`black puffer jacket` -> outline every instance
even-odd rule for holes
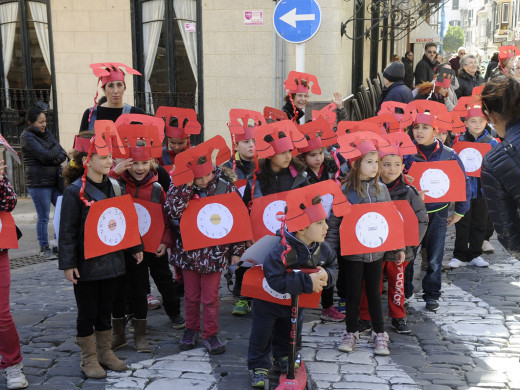
[[[421,60],[417,64],[415,70],[415,84],[418,85],[422,83],[427,81],[431,82],[433,80],[434,72],[434,68],[435,66],[425,54],[424,54]]]
[[[455,92],[458,98],[465,96],[471,96],[473,91],[473,87],[480,86],[485,81],[480,77],[480,73],[478,70],[473,77],[462,68],[459,71],[457,79],[459,83],[459,88]]]
[[[27,187],[53,187],[57,185],[58,173],[61,163],[63,163],[67,157],[67,153],[60,145],[51,133],[47,129],[44,133],[34,127],[29,127],[22,132],[20,139],[25,169],[25,178]]]
[[[485,156],[481,172],[481,179],[482,187],[489,211],[499,240],[503,246],[518,258],[520,254],[520,218],[519,214],[520,198],[520,122],[508,127],[503,142],[498,144],[490,151]],[[512,156],[516,156],[517,162]]]

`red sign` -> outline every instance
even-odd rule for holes
[[[245,196],[244,195],[245,189],[247,185],[247,180],[245,179],[240,179],[236,181],[234,183],[241,197]]]
[[[288,191],[260,197],[254,200],[252,204],[250,218],[253,231],[253,238],[255,242],[267,235],[275,235],[277,230],[281,228],[283,218],[285,214],[284,212],[286,205],[286,198],[289,191]]]
[[[279,304],[287,306],[291,306],[291,295],[287,293],[283,294],[278,292],[271,288],[265,278],[262,266],[254,266],[245,272],[242,284],[241,294],[245,296]],[[311,294],[301,294],[299,297],[299,307],[314,308],[319,308],[321,293],[313,293]],[[288,270],[288,272],[309,272],[306,270]],[[316,272],[318,270],[309,270],[312,272]]]
[[[15,223],[13,218],[10,212],[0,212],[0,249],[18,249],[18,242]]]
[[[409,170],[408,174],[414,178],[414,185],[418,191],[429,190],[425,194],[424,203],[436,203],[466,201],[466,186],[464,173],[456,160],[448,160],[449,161],[414,162]]]
[[[254,237],[253,236],[249,219],[248,210],[237,192],[233,192],[220,195],[211,196],[203,198],[190,200],[187,208],[184,212],[180,222],[180,226],[183,248],[186,251],[198,249],[212,246],[221,245],[250,240]]]
[[[352,205],[349,212],[343,218],[340,228],[341,256],[381,252],[405,248],[403,220],[393,202],[382,202],[380,203],[369,203]]]
[[[144,247],[145,245],[144,251],[152,253],[156,253],[157,250],[161,242],[165,226],[162,208],[161,204],[136,198],[133,198],[134,206],[136,210],[138,217],[139,231],[143,241]]]
[[[463,163],[465,168],[465,171],[468,176],[480,177],[481,173],[481,167],[484,157],[492,148],[489,143],[470,142],[462,141],[458,141],[453,145],[453,149],[458,153],[459,157]]]
[[[85,224],[85,237],[84,241],[85,259],[89,259],[113,252],[125,249],[141,244],[141,237],[139,233],[138,218],[134,204],[130,195],[124,195],[95,202],[90,208]]]
[[[404,233],[404,240],[406,246],[417,246],[420,244],[419,237],[419,223],[416,215],[413,209],[410,204],[407,200],[397,200],[393,202],[399,213],[403,221]]]

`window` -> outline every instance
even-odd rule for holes
[[[504,24],[508,24],[509,22],[509,17],[510,3],[503,3],[502,6],[501,23]]]
[[[452,10],[458,10],[459,8],[459,0],[452,0]]]

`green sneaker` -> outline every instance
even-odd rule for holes
[[[286,373],[288,370],[288,356],[283,356],[285,357],[275,358],[273,360],[273,366],[275,370],[282,373]],[[296,370],[300,367],[301,359],[300,355],[298,354],[294,364],[294,369]]]
[[[262,368],[255,368],[252,373],[251,382],[251,386],[254,388],[264,388],[265,382],[268,377],[268,369]]]
[[[244,316],[248,314],[251,310],[251,308],[248,300],[246,299],[240,299],[236,304],[232,312],[233,315]]]

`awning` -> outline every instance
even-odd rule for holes
[[[410,32],[410,43],[418,43],[423,44],[432,42],[435,43],[441,43],[442,40],[435,30],[426,22],[423,22],[420,24]]]

